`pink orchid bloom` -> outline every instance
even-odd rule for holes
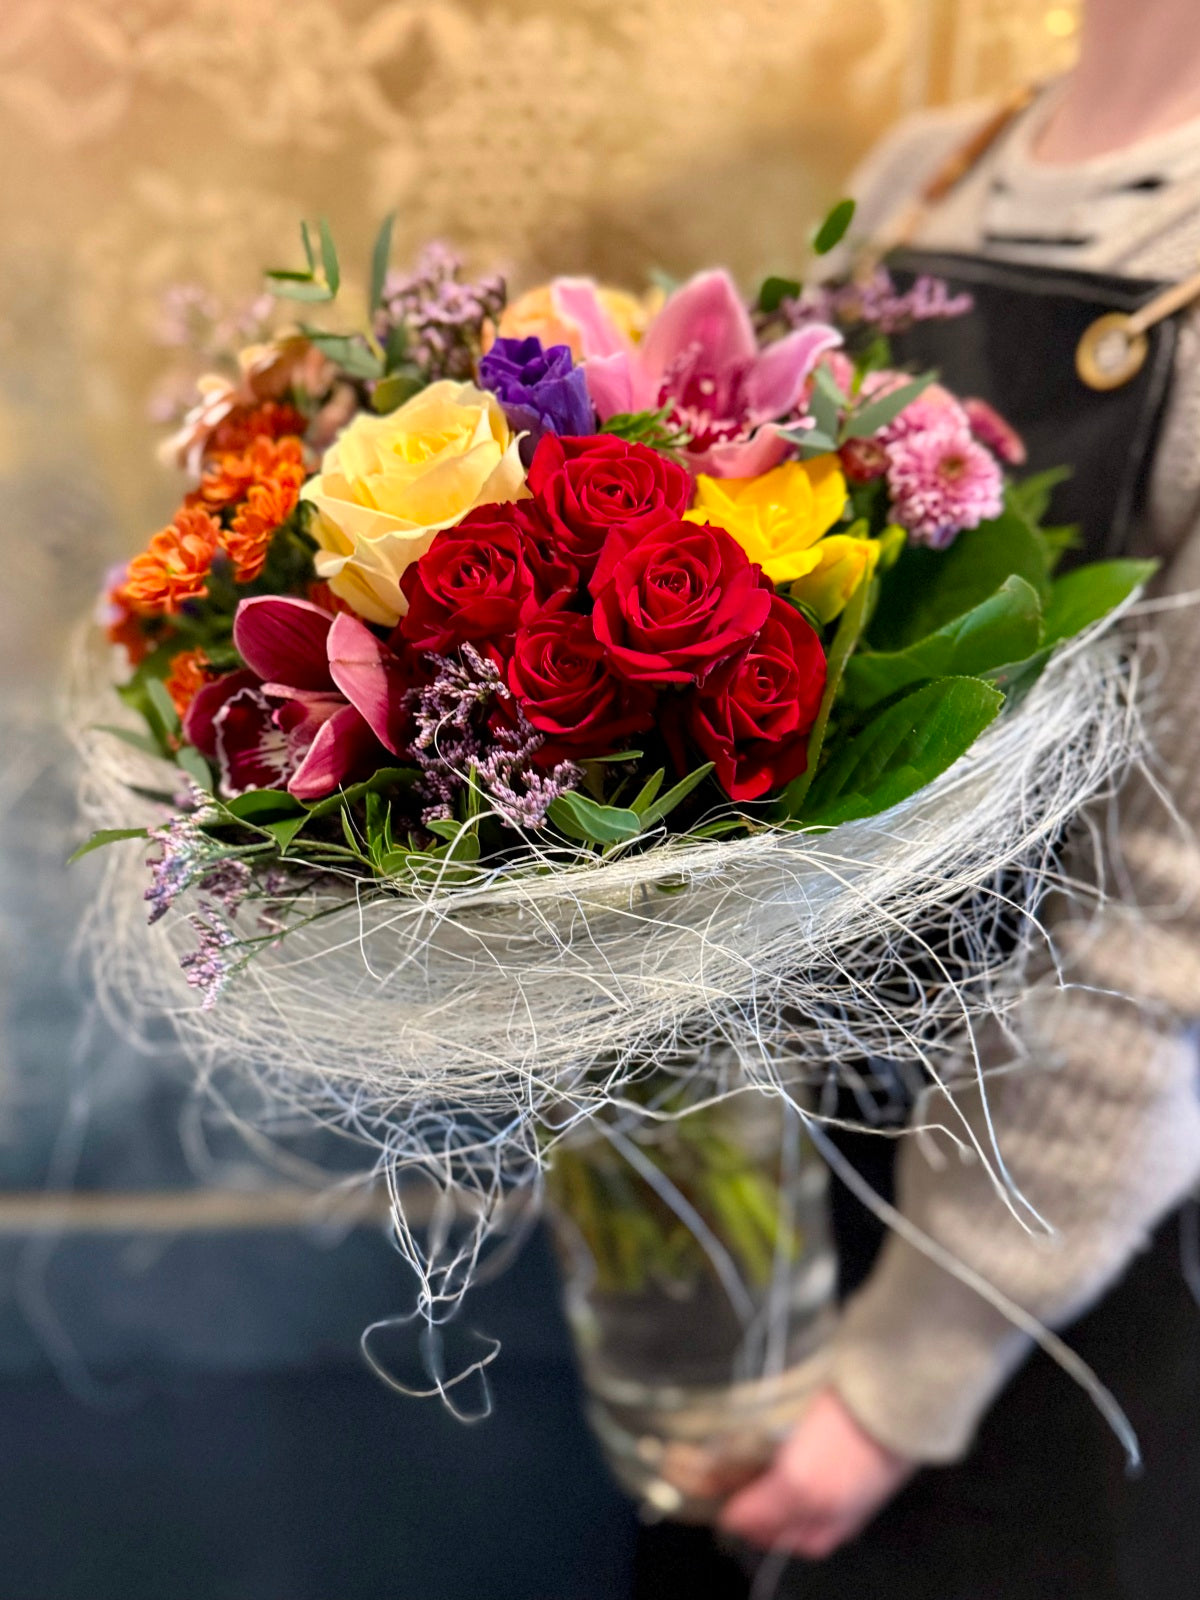
[[[226,674],[197,693],[184,724],[185,737],[219,767],[222,792],[231,796],[256,788],[285,786],[297,798],[308,802],[326,796],[346,780],[363,776],[401,748],[407,716],[404,696],[410,682],[402,661],[356,617],[330,613],[306,600],[263,595],[242,601],[234,621],[234,641],[249,670]]]
[[[778,465],[791,449],[779,423],[795,414],[820,357],[842,343],[835,329],[817,323],[795,331],[760,350],[750,317],[728,272],[717,270],[700,273],[671,295],[636,347],[615,327],[586,280],[564,280],[557,285],[560,296],[569,295],[569,311],[581,332],[589,392],[602,421],[618,413],[651,410],[670,404],[674,421],[692,436],[686,460],[693,471],[717,477],[755,477]]]

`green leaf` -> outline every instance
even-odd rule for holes
[[[814,434],[821,439],[835,440],[838,434],[842,401],[836,385],[823,367],[818,367],[808,409],[815,422]],[[807,447],[812,447],[816,440],[811,436],[805,443]],[[828,385],[822,381],[822,376],[829,377]]]
[[[665,768],[660,768],[647,779],[638,793],[630,803],[630,809],[640,816],[654,800],[660,791],[666,775]]]
[[[380,360],[365,343],[361,335],[341,335],[302,325],[302,331],[312,343],[351,376],[369,379],[380,377],[383,369]]]
[[[826,255],[838,245],[847,233],[856,211],[856,202],[850,198],[845,198],[835,204],[813,235],[812,246],[814,253],[820,256]]]
[[[285,853],[298,834],[309,820],[307,813],[302,815],[264,823],[262,828],[274,838],[281,854]]]
[[[986,600],[933,633],[898,652],[860,652],[848,664],[845,675],[845,696],[850,703],[865,708],[912,684],[931,678],[979,676],[1010,663],[1023,661],[1041,647],[1043,630],[1042,608],[1037,592],[1025,579],[1012,575]]]
[[[396,373],[382,378],[375,386],[371,399],[373,409],[380,414],[391,413],[425,387],[424,379],[415,371],[411,373]]]
[[[94,724],[95,731],[110,734],[143,753],[160,759],[163,754],[160,744],[149,736],[127,728],[106,724]]]
[[[338,258],[328,223],[325,218],[320,218],[318,224],[321,256],[325,278],[332,298],[336,295],[340,287],[340,270]]]
[[[873,648],[897,651],[934,632],[992,596],[1008,576],[1020,576],[1036,590],[1044,608],[1051,592],[1042,545],[1024,520],[1009,511],[960,535],[948,550],[936,551],[910,544],[883,579],[880,600],[868,632]]]
[[[173,701],[163,681],[157,678],[148,678],[145,683],[146,693],[157,714],[166,733],[172,737],[178,737],[181,730],[180,717]]]
[[[784,300],[798,298],[802,291],[802,286],[798,281],[784,277],[772,275],[765,279],[760,290],[758,300],[758,308],[762,313],[770,315],[777,311]]]
[[[73,864],[78,860],[95,850],[119,841],[135,838],[147,839],[149,835],[145,828],[129,828],[127,829],[105,829],[94,832],[87,841],[78,847],[68,858],[67,865]]]
[[[1074,636],[1101,619],[1123,602],[1154,575],[1159,563],[1147,560],[1111,560],[1077,568],[1054,582],[1045,615],[1045,644],[1054,645]]]
[[[779,429],[778,437],[799,447],[809,455],[824,454],[838,449],[836,439],[831,435],[815,427],[811,429]]]
[[[390,255],[395,212],[386,215],[377,235],[372,252],[369,307],[372,314],[381,308]]]
[[[776,804],[775,813],[781,820],[796,817],[816,776],[830,717],[847,665],[859,643],[869,615],[873,585],[860,583],[844,609],[827,658],[826,682],[818,715],[809,737],[805,770],[783,790]]]
[[[338,810],[345,805],[352,804],[372,793],[382,793],[392,789],[408,790],[413,787],[420,775],[416,768],[405,767],[381,768],[367,780],[338,791],[332,795],[307,807],[309,816],[319,818]]]
[[[641,443],[670,455],[684,448],[690,440],[690,435],[670,422],[672,408],[669,404],[659,409],[633,413],[619,413],[612,416],[602,425],[599,431],[634,443]]]
[[[669,790],[653,801],[639,813],[642,829],[648,829],[664,819],[712,772],[714,763],[708,762],[689,773]]]
[[[929,683],[886,708],[855,738],[835,754],[813,783],[803,815],[804,824],[837,825],[846,821],[879,814],[922,789],[961,757],[998,714],[1005,698],[996,688],[975,678],[945,678]]]
[[[920,376],[860,408],[845,421],[842,432],[845,439],[870,438],[896,418],[906,407],[912,403],[934,382],[935,374],[931,372]]]
[[[308,273],[310,277],[315,274],[316,266],[316,258],[307,221],[302,219],[300,223],[300,230],[302,243],[308,266]]]
[[[291,818],[297,815],[307,817],[303,807],[291,794],[283,790],[256,789],[247,791],[223,804],[224,810],[239,820],[254,823],[265,823],[267,819]]]
[[[192,746],[184,745],[177,752],[175,757],[177,765],[188,774],[203,792],[211,794],[213,790],[212,772],[205,758]]]
[[[285,276],[275,273],[267,273],[267,279],[274,293],[281,297],[309,303],[329,302],[334,296],[326,286],[301,275]]]
[[[1010,483],[1006,489],[1006,501],[1016,513],[1037,527],[1047,514],[1054,489],[1073,475],[1071,468],[1063,466],[1050,469]]]
[[[548,819],[570,838],[589,844],[617,844],[636,837],[643,831],[642,820],[635,811],[603,805],[575,791],[569,791],[554,800],[548,809]]]

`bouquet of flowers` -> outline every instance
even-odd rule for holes
[[[238,353],[230,371],[207,377],[167,451],[190,479],[176,517],[109,581],[102,610],[127,716],[114,718],[112,673],[89,657],[80,733],[92,846],[131,837],[152,848],[113,853],[94,940],[102,978],[128,1002],[172,1012],[198,1060],[238,1066],[374,1144],[391,1174],[415,1169],[474,1203],[468,1243],[423,1240],[397,1216],[429,1321],[456,1303],[506,1192],[558,1162],[559,1192],[611,1293],[679,1275],[688,1235],[719,1243],[733,1271],[798,1257],[797,1235],[711,1115],[726,1096],[774,1096],[812,1118],[805,1088],[866,1057],[937,1064],[973,1022],[1006,1004],[1003,977],[1020,958],[1012,907],[1032,915],[1065,822],[1115,775],[1128,749],[1130,680],[1105,622],[1149,576],[1136,561],[1063,568],[1071,531],[1043,526],[1054,475],[1018,482],[1022,443],[990,407],[890,365],[886,334],[911,318],[963,314],[938,284],[829,291],[771,278],[748,303],[723,270],[636,296],[565,277],[508,302],[502,281],[466,282],[453,255],[434,247],[407,277],[390,270],[387,226],[376,244],[366,323],[346,332],[298,319]],[[581,1136],[630,1149],[629,1129],[685,1125],[680,1183],[642,1148],[626,1210],[569,1159]],[[304,265],[269,275],[272,292],[327,322],[341,282],[338,255],[325,225],[303,233]],[[816,235],[827,250],[850,219],[843,205]]]

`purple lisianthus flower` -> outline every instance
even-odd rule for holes
[[[595,429],[595,416],[583,369],[574,365],[568,345],[555,345],[546,350],[536,335],[522,339],[499,337],[479,363],[479,385],[497,395],[512,429],[527,433],[521,445],[522,460],[527,467],[540,440],[546,432],[569,437],[592,433]]]

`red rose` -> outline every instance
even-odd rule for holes
[[[537,607],[559,589],[577,587],[578,576],[570,565],[552,560],[546,550],[549,535],[533,505],[525,502],[484,506],[468,514],[460,523],[437,534],[427,552],[403,574],[400,585],[410,607],[398,626],[399,635],[415,650],[445,654],[468,641],[500,647],[514,635],[524,613]]]
[[[524,624],[518,632],[508,670],[508,685],[530,724],[547,739],[543,753],[552,760],[611,754],[619,750],[629,734],[647,729],[653,720],[654,694],[614,677],[603,648],[595,638],[590,618],[570,611],[544,611]]]
[[[581,437],[543,436],[530,466],[527,483],[549,523],[559,548],[569,556],[586,579],[591,575],[610,530],[621,527],[631,539],[639,539],[664,524],[676,522],[691,503],[693,484],[688,471],[649,447],[600,434]]]
[[[769,616],[758,635],[739,656],[717,668],[691,699],[685,714],[686,725],[697,748],[715,764],[715,776],[733,801],[750,801],[785,785],[805,770],[808,736],[817,716],[826,681],[826,660],[815,631],[786,600],[772,595]]]
[[[592,580],[595,634],[607,649],[616,671],[631,681],[668,684],[700,682],[715,666],[739,652],[764,624],[771,606],[772,586],[730,535],[719,527],[676,521],[664,524],[630,545],[620,532],[614,535]]]

